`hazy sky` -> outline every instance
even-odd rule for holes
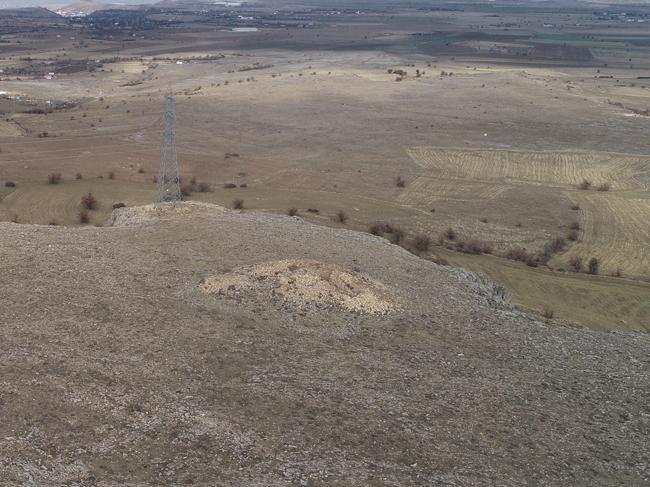
[[[78,2],[80,0],[0,0],[0,8],[32,7],[34,6],[53,7],[63,6]],[[125,3],[136,4],[153,3],[158,0],[102,0],[98,3]]]

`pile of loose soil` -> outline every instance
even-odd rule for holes
[[[386,287],[380,283],[361,273],[348,270],[338,265],[306,259],[293,260],[289,259],[263,263],[246,267],[227,273],[206,278],[199,286],[204,293],[226,295],[248,291],[266,291],[296,305],[335,306],[351,312],[374,314],[386,314],[398,308],[396,301]]]
[[[214,214],[225,210],[225,208],[212,204],[190,201],[192,202],[186,202],[155,204],[135,207],[125,207],[114,210],[107,224],[109,226],[120,227],[127,226],[140,225],[147,222],[161,220],[170,219],[208,213]]]

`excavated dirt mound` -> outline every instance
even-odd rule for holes
[[[197,202],[181,202],[177,203],[172,203],[154,204],[142,206],[121,208],[114,210],[107,224],[109,226],[120,227],[138,225],[153,221],[174,219],[182,217],[196,216],[202,214],[212,214],[225,211],[225,208],[213,204]]]
[[[361,273],[350,271],[340,266],[307,259],[299,260],[282,260],[254,265],[231,272],[206,278],[200,285],[202,291],[209,294],[231,295],[247,291],[269,292],[299,306],[337,306],[347,311],[373,314],[378,313],[383,314],[395,310],[397,306],[388,289],[380,283]]]

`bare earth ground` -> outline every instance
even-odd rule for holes
[[[44,485],[366,485],[648,485],[648,335],[635,333],[603,333],[543,323],[508,306],[501,289],[470,273],[429,263],[379,237],[309,224],[298,218],[228,211],[218,207],[183,205],[177,211],[117,210],[112,227],[67,228],[0,223],[0,306],[2,310],[0,353],[0,476],[5,484]],[[312,293],[303,301],[272,293],[288,284],[291,273],[306,276],[320,268],[353,276],[351,294],[361,281],[400,306],[386,312],[352,312]],[[216,293],[205,293],[206,278],[235,275],[266,276],[253,284]],[[266,280],[274,275],[276,269],[280,280],[268,288]],[[309,282],[298,279],[297,289],[311,290]],[[292,266],[272,264],[289,258]],[[259,269],[247,275],[241,269]]]

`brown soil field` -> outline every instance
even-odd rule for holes
[[[377,221],[401,227],[408,235],[427,234],[435,243],[442,232],[452,227],[463,240],[479,239],[501,254],[516,246],[540,253],[553,238],[566,237],[573,222],[579,222],[578,240],[550,258],[548,267],[567,270],[572,255],[601,260],[600,274],[621,273],[627,279],[648,280],[648,185],[650,142],[646,135],[650,118],[634,112],[648,107],[650,81],[641,79],[649,62],[647,46],[633,44],[629,53],[611,38],[600,39],[600,21],[587,11],[567,13],[566,22],[583,23],[584,33],[543,26],[560,24],[557,14],[549,11],[490,14],[470,9],[466,12],[379,12],[333,14],[321,11],[300,14],[311,18],[316,29],[297,28],[289,14],[282,29],[261,26],[257,32],[229,32],[230,26],[187,10],[173,18],[179,23],[143,31],[127,42],[96,35],[82,35],[76,27],[45,20],[43,32],[15,32],[4,47],[2,88],[14,97],[1,105],[6,121],[0,127],[0,185],[9,180],[17,184],[0,192],[0,218],[27,223],[76,225],[81,197],[91,191],[99,201],[99,209],[91,213],[91,224],[102,225],[109,217],[113,203],[144,204],[154,200],[162,124],[163,94],[170,89],[177,95],[177,140],[181,174],[211,185],[210,193],[195,193],[189,198],[228,206],[240,197],[248,208],[281,213],[294,206],[309,220],[331,226],[338,210],[347,213],[347,227],[364,231]],[[611,34],[636,39],[640,32],[611,18]],[[612,186],[609,192],[580,191],[575,187],[584,179]],[[267,6],[258,5],[252,17],[271,18]],[[62,173],[62,184],[47,185],[48,174]],[[516,35],[504,29],[504,21],[523,25]],[[503,43],[507,50],[483,49],[491,43]],[[577,319],[584,326],[603,327],[590,319]],[[407,76],[397,83],[395,69],[407,70]],[[56,73],[52,80],[43,77],[50,69]],[[230,182],[245,188],[223,189]],[[569,306],[554,299],[558,309]],[[544,296],[536,290],[534,302]]]

